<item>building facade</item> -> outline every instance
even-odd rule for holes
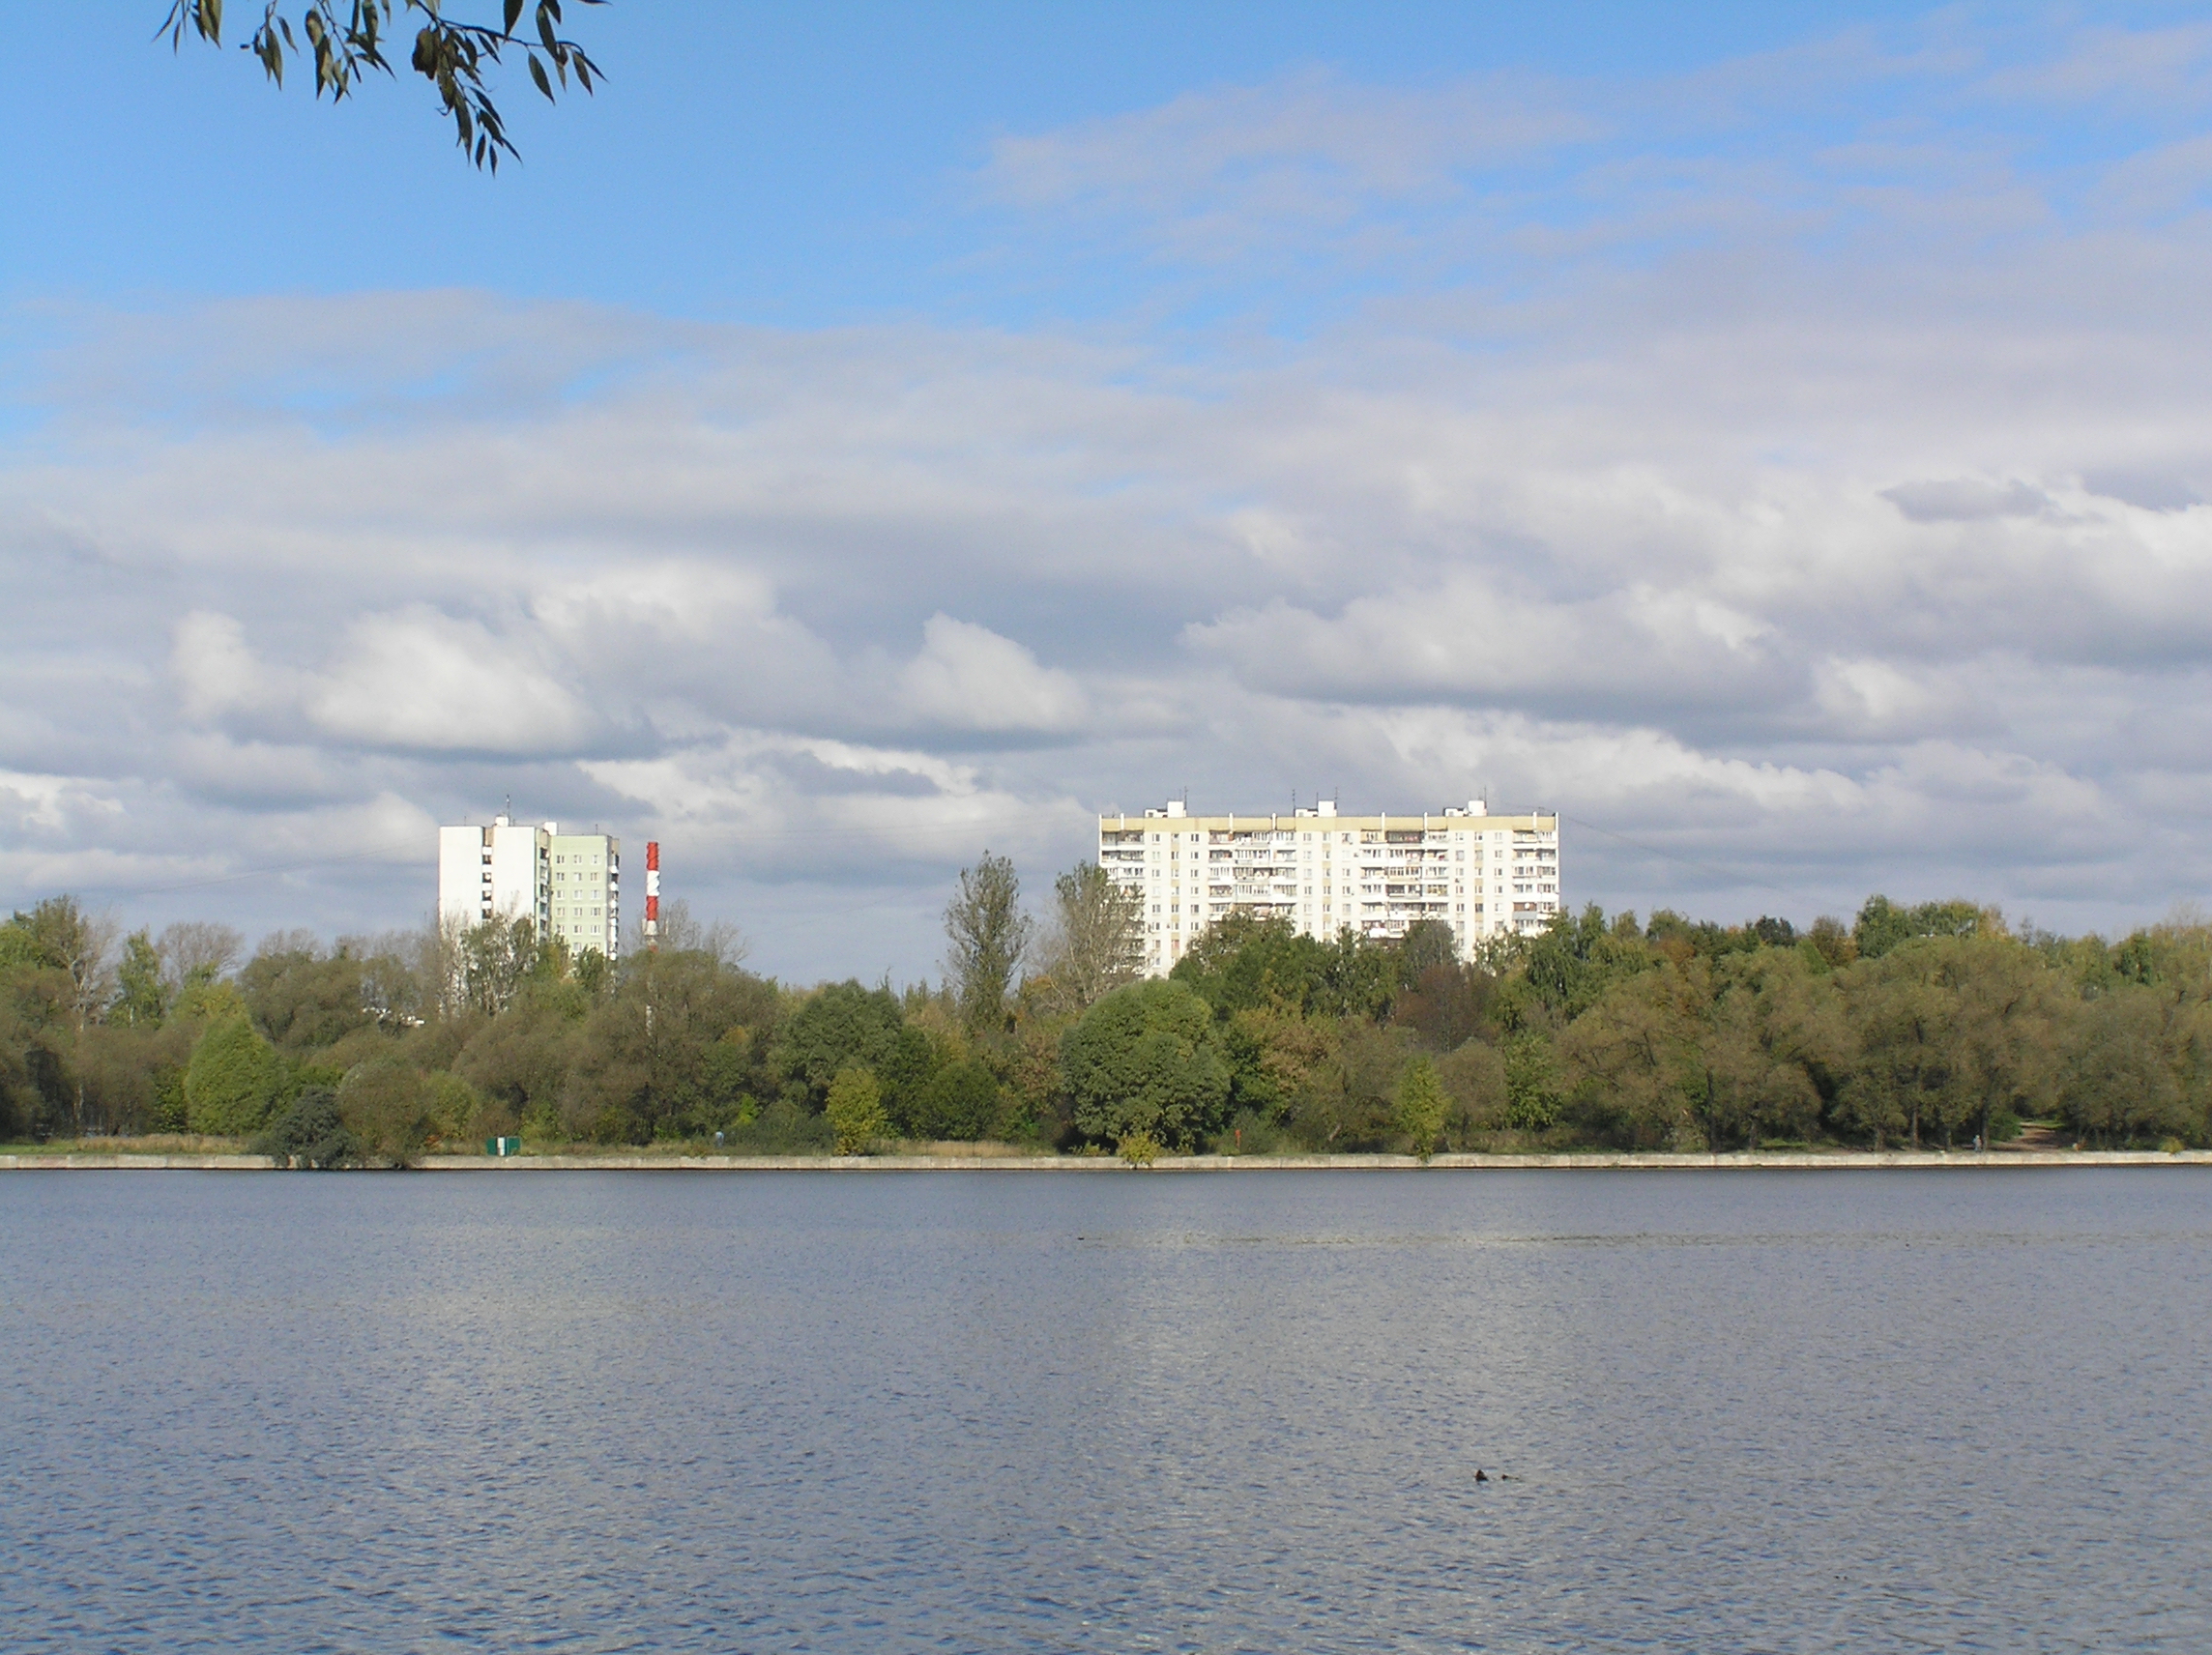
[[[596,947],[611,959],[618,957],[621,938],[620,840],[605,834],[564,834],[556,823],[517,824],[503,813],[486,826],[442,826],[439,831],[439,917],[466,928],[492,919],[532,918],[540,937],[562,937],[573,953]]]
[[[1371,939],[1396,938],[1420,919],[1449,924],[1463,958],[1471,958],[1489,939],[1542,931],[1559,911],[1558,830],[1556,812],[1494,817],[1480,799],[1434,814],[1346,816],[1325,800],[1287,815],[1193,816],[1177,800],[1135,817],[1118,813],[1099,817],[1099,863],[1140,905],[1146,974],[1164,975],[1208,925],[1236,911],[1284,919],[1299,932],[1328,939],[1347,929]]]
[[[573,955],[595,947],[611,960],[619,957],[621,941],[621,844],[618,838],[603,834],[559,833],[548,824],[551,882],[549,895],[551,933],[565,940]]]

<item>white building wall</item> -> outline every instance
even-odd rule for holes
[[[1287,919],[1297,932],[1329,939],[1347,928],[1371,939],[1396,938],[1422,918],[1449,924],[1463,958],[1472,959],[1487,940],[1543,930],[1560,909],[1557,814],[1492,816],[1479,799],[1429,815],[1340,816],[1332,800],[1287,816],[1192,816],[1176,800],[1134,818],[1120,813],[1100,817],[1099,863],[1140,903],[1147,974],[1164,974],[1207,927],[1233,912]]]
[[[543,935],[548,921],[550,827],[515,824],[503,814],[487,826],[441,827],[439,842],[439,913],[442,920],[451,919],[467,928],[491,918],[531,917]]]

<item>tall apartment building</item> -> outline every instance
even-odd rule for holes
[[[488,919],[526,916],[536,921],[539,936],[560,936],[574,953],[591,946],[615,959],[620,947],[620,840],[606,834],[562,834],[556,823],[517,824],[503,813],[489,825],[440,827],[438,914],[466,927]]]
[[[1299,932],[1328,939],[1348,927],[1368,938],[1398,938],[1418,919],[1449,923],[1463,958],[1471,958],[1487,938],[1542,931],[1559,910],[1557,816],[1544,813],[1493,817],[1480,799],[1435,814],[1344,816],[1331,799],[1286,815],[1191,816],[1180,801],[1135,816],[1112,814],[1099,817],[1099,865],[1138,901],[1144,925],[1146,974],[1164,975],[1208,924],[1235,911],[1286,919]]]
[[[603,834],[560,833],[548,823],[551,884],[549,892],[552,934],[563,937],[573,954],[595,946],[610,960],[619,958],[621,938],[621,846],[619,838]]]

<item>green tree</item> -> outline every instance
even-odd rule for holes
[[[836,1075],[830,1088],[824,1114],[833,1133],[837,1155],[862,1154],[889,1132],[889,1121],[882,1106],[880,1090],[875,1075],[863,1068],[849,1068]]]
[[[0,961],[13,956],[27,963],[60,972],[68,979],[70,1008],[79,1030],[95,1019],[114,993],[110,962],[118,928],[113,918],[87,913],[73,896],[65,894],[39,901],[31,911],[15,913],[5,930],[15,934],[12,940],[0,943]]]
[[[309,939],[273,938],[239,973],[238,984],[258,1028],[281,1050],[295,1055],[333,1044],[374,1019],[365,1007],[363,966],[343,948],[328,956]]]
[[[1031,940],[1032,923],[1021,911],[1019,880],[1010,858],[991,856],[986,849],[975,867],[961,871],[955,895],[946,909],[945,923],[947,940],[947,973],[963,1020],[970,1030],[996,1031],[1004,1027],[1008,992]]]
[[[312,66],[316,97],[343,101],[367,72],[394,73],[385,51],[395,24],[404,25],[421,13],[408,62],[437,92],[443,111],[454,124],[457,144],[478,167],[496,171],[502,155],[518,159],[484,76],[508,49],[521,48],[532,82],[548,102],[555,101],[555,81],[565,90],[571,75],[586,94],[603,74],[578,44],[560,36],[561,0],[503,0],[499,25],[455,22],[445,17],[441,0],[402,0],[395,13],[394,0],[300,0],[298,32],[280,11],[280,0],[266,0],[262,17],[245,46],[279,87],[289,57],[304,56]],[[220,44],[223,0],[175,0],[160,29],[178,48],[189,30],[209,44]],[[534,34],[517,34],[524,10],[533,10]],[[585,5],[602,5],[605,0],[576,0]]]
[[[1713,967],[1707,1027],[1702,1039],[1705,1077],[1704,1117],[1716,1149],[1722,1136],[1756,1149],[1762,1137],[1807,1138],[1817,1130],[1826,1102],[1848,1064],[1849,1037],[1832,976],[1818,971],[1798,949],[1779,944],[1730,956]]]
[[[919,1104],[920,1094],[946,1060],[936,1044],[923,1030],[909,1024],[898,1029],[878,1070],[885,1105],[894,1127],[908,1138],[925,1136]]]
[[[1924,946],[1891,948],[1863,959],[1842,975],[1842,991],[1857,1058],[1839,1098],[1841,1118],[1871,1136],[1877,1149],[1889,1139],[1903,1137],[1917,1149],[1925,1133],[1947,1134],[1976,1107],[1959,1037],[1959,1002],[1936,973],[1937,955]]]
[[[809,1108],[821,1108],[834,1076],[847,1068],[863,1067],[876,1074],[886,1073],[899,1050],[903,1024],[898,1000],[887,986],[869,990],[855,979],[824,986],[803,1000],[781,1024],[771,1051],[770,1065],[780,1076],[803,1089]]]
[[[1437,1071],[1447,1099],[1446,1136],[1455,1147],[1464,1147],[1478,1134],[1490,1133],[1507,1125],[1509,1094],[1504,1060],[1498,1048],[1481,1039],[1470,1039],[1437,1061]]]
[[[452,1071],[487,1099],[502,1107],[516,1124],[533,1115],[557,1111],[580,1057],[591,1002],[578,985],[533,983],[524,989],[503,1014],[480,1023],[452,1060]]]
[[[773,986],[742,971],[725,966],[713,950],[644,950],[623,961],[618,986],[606,1002],[592,1010],[567,1093],[572,1120],[605,1142],[694,1136],[708,1129],[715,1099],[710,1089],[710,1055],[730,1030],[758,1028],[771,1019],[777,999]]]
[[[1709,1091],[1702,1037],[1709,1006],[1710,969],[1703,959],[1693,956],[1679,965],[1671,959],[1614,983],[1599,1000],[1561,1032],[1557,1045],[1579,1121],[1604,1138],[1634,1147],[1661,1148],[1710,1141],[1709,1131],[1700,1130]],[[1507,1072],[1517,1090],[1512,1108],[1518,1117],[1540,1112],[1534,1081],[1536,1049],[1507,1041]]]
[[[1079,1014],[1106,994],[1139,976],[1142,954],[1140,909],[1137,897],[1096,863],[1080,863],[1056,879],[1054,918],[1041,947],[1042,977],[1049,986],[1048,1004],[1062,1014]]]
[[[2059,1078],[2058,1102],[2070,1128],[2085,1141],[2108,1148],[2172,1136],[2201,1141],[2205,1124],[2200,1106],[2194,1109],[2185,1078],[2187,1034],[2174,1019],[2172,1002],[2154,988],[2129,985],[2086,1002],[2077,1013],[2072,1045]]]
[[[1990,926],[1993,916],[1976,905],[1964,900],[1926,903],[1905,909],[1879,894],[1870,897],[1862,907],[1852,929],[1852,939],[1858,958],[1877,959],[1905,944],[1922,938],[1970,936]]]
[[[1229,1088],[1229,1074],[1216,1050],[1213,1017],[1208,1003],[1181,982],[1155,979],[1124,987],[1103,999],[1062,1037],[1062,1068],[1079,1132],[1095,1141],[1117,1142],[1136,1131],[1148,1132],[1163,1142],[1184,1144],[1218,1127]]]
[[[1379,1026],[1363,1019],[1346,1018],[1336,1021],[1326,1056],[1308,1069],[1291,1108],[1291,1124],[1297,1138],[1318,1150],[1362,1151],[1384,1148],[1398,1130],[1397,1104],[1406,1072],[1414,1053],[1406,1031]]]
[[[190,1130],[210,1136],[247,1136],[258,1131],[268,1118],[283,1089],[285,1077],[282,1060],[273,1045],[261,1036],[245,1017],[230,1017],[210,1024],[193,1047],[186,1071],[185,1091]]]
[[[1448,1102],[1435,1064],[1423,1057],[1410,1065],[1397,1092],[1397,1126],[1408,1138],[1412,1151],[1424,1165],[1430,1160],[1444,1130]]]
[[[1559,1061],[1552,1039],[1541,1031],[1527,1029],[1510,1035],[1501,1047],[1499,1068],[1504,1089],[1506,1125],[1519,1131],[1546,1132],[1557,1123],[1563,1104],[1563,1087]]]
[[[1332,961],[1330,944],[1296,931],[1288,919],[1234,912],[1203,932],[1169,973],[1203,998],[1222,1020],[1247,1010],[1303,1013],[1312,1011],[1324,994]]]
[[[993,1136],[999,1127],[1004,1104],[1003,1089],[988,1065],[971,1057],[944,1066],[921,1087],[913,1103],[914,1137],[958,1141],[975,1141]]]
[[[127,938],[123,958],[117,968],[115,997],[108,1008],[108,1019],[131,1026],[158,1027],[166,1014],[168,1002],[160,954],[148,932],[142,928]]]
[[[1607,924],[1602,910],[1592,903],[1578,919],[1561,914],[1542,935],[1512,942],[1520,970],[1502,988],[1498,1017],[1507,1029],[1571,1022],[1599,1002],[1617,984],[1657,968],[1665,956],[1635,936],[1623,936]],[[1658,927],[1665,915],[1654,915],[1653,924]]]
[[[1396,944],[1401,985],[1412,989],[1427,972],[1437,968],[1457,966],[1459,959],[1458,944],[1450,925],[1442,920],[1424,918],[1412,923]]]

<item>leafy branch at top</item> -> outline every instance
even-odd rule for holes
[[[397,13],[402,23],[415,12],[425,19],[415,36],[409,65],[435,86],[461,148],[477,166],[496,171],[502,155],[520,159],[483,79],[486,66],[500,63],[504,48],[521,48],[533,82],[549,102],[556,101],[555,79],[565,91],[571,78],[588,95],[604,73],[579,44],[561,36],[562,0],[504,0],[501,26],[453,22],[443,16],[441,0],[303,0],[297,35],[289,18],[279,15],[280,0],[266,0],[263,17],[243,48],[256,57],[273,82],[281,85],[288,54],[312,57],[317,98],[328,92],[335,101],[344,98],[366,70],[394,73],[384,52]],[[223,0],[175,0],[160,31],[179,49],[188,29],[210,44],[220,44]],[[533,10],[535,36],[517,33],[525,9]],[[600,5],[605,0],[577,0],[578,4]]]

